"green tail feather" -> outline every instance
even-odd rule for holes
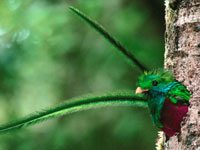
[[[114,92],[116,93],[112,93],[98,96],[92,95],[85,96],[71,99],[59,105],[31,115],[25,118],[14,121],[0,126],[0,133],[3,133],[12,131],[21,128],[36,124],[46,120],[61,116],[67,114],[81,111],[91,109],[102,107],[111,106],[140,106],[145,107],[147,106],[147,102],[145,98],[141,96],[135,95],[131,92]]]
[[[77,9],[71,6],[70,8],[69,6],[69,9],[80,17],[90,25],[102,35],[103,35],[105,39],[106,39],[122,53],[137,66],[138,66],[141,71],[148,71],[148,69],[141,63],[140,62],[133,54],[129,51],[117,40],[103,28],[103,26],[98,23],[95,21],[94,21],[87,16],[83,13]]]

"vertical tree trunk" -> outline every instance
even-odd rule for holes
[[[174,136],[167,141],[164,145],[164,149],[183,150],[200,150],[200,0],[166,0],[166,29],[165,64],[165,68],[172,70],[177,80],[181,82],[186,85],[193,95],[190,101],[190,107],[188,115],[182,125],[181,133],[175,136]]]

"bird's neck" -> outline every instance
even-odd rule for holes
[[[162,96],[166,94],[167,92],[168,94],[168,92],[171,88],[177,84],[179,83],[175,81],[173,82],[172,82],[165,84],[167,83],[159,84],[160,85],[153,87],[154,88],[150,89],[148,95],[149,93],[149,98],[156,98],[157,96],[161,96],[162,94]]]

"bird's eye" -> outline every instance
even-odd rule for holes
[[[152,85],[155,86],[159,85],[158,84],[158,81],[154,80],[153,82],[152,80]]]

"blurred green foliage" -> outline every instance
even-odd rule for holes
[[[4,122],[21,117],[36,111],[56,104],[67,98],[87,93],[112,91],[118,89],[135,89],[137,77],[141,72],[134,65],[130,65],[130,63],[96,32],[67,9],[67,5],[73,5],[101,23],[128,48],[145,64],[152,68],[157,68],[162,67],[164,47],[163,37],[162,12],[156,13],[158,8],[162,8],[162,2],[154,0],[151,2],[157,4],[152,7],[147,0],[72,0],[67,1],[61,0],[1,0],[0,3],[0,111],[0,122]],[[57,119],[53,120],[16,132],[0,136],[0,149],[5,150],[31,150],[40,149],[59,150],[63,149],[72,150],[92,150],[117,150],[126,149],[149,150],[154,149],[154,145],[156,138],[157,130],[152,124],[147,110],[129,107],[116,107],[99,109],[77,113]]]

